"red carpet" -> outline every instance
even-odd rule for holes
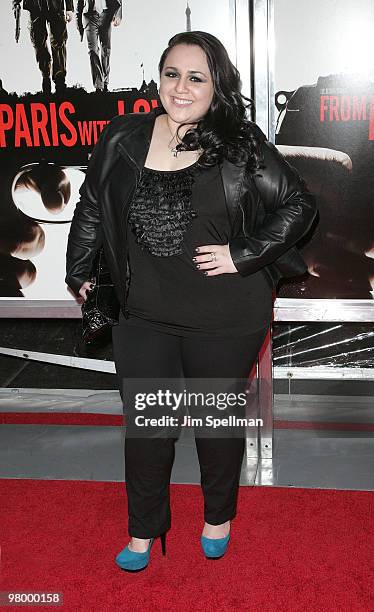
[[[231,545],[225,557],[217,561],[208,561],[201,555],[199,539],[203,518],[200,487],[193,485],[171,485],[173,526],[168,535],[166,558],[162,557],[159,540],[154,543],[149,569],[136,574],[123,573],[114,563],[114,557],[127,542],[126,501],[123,484],[68,481],[1,480],[1,590],[63,592],[63,607],[33,606],[33,610],[51,609],[69,611],[119,611],[152,612],[156,610],[201,612],[235,610],[254,612],[296,611],[305,612],[369,612],[374,610],[373,524],[374,493],[366,492],[259,487],[241,487],[238,516],[233,523]],[[25,607],[16,606],[8,609],[23,611]]]
[[[57,412],[53,413],[49,412],[29,412],[0,412],[0,424],[25,424],[38,425],[42,424],[53,425],[63,425],[104,426],[123,426],[124,422],[124,415],[119,415],[95,413],[69,413]]]

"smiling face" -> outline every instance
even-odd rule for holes
[[[160,77],[160,98],[163,106],[169,116],[169,120],[177,126],[182,123],[196,124],[208,111],[212,103],[214,92],[214,87],[205,52],[197,45],[179,44],[172,48],[167,55]]]

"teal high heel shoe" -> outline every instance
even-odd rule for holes
[[[135,572],[143,570],[148,566],[150,560],[150,556],[151,548],[155,539],[151,537],[147,551],[141,553],[129,550],[128,545],[117,555],[115,560],[118,566],[122,569],[126,571]],[[162,553],[165,557],[166,553],[166,532],[158,536],[161,540],[162,549]]]
[[[226,552],[230,538],[231,529],[227,536],[217,539],[209,538],[205,536],[201,536],[201,545],[204,553],[207,559],[218,559],[222,557]]]

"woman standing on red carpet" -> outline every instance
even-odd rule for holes
[[[271,322],[273,290],[280,277],[301,274],[307,269],[295,246],[311,225],[315,215],[314,199],[298,176],[254,123],[246,119],[246,103],[240,91],[240,77],[222,44],[214,36],[203,32],[185,32],[172,37],[159,62],[161,107],[149,113],[115,117],[106,128],[92,154],[69,236],[67,259],[67,284],[84,299],[90,288],[91,265],[95,254],[102,244],[121,307],[119,324],[113,328],[114,357],[126,414],[125,475],[128,505],[130,543],[115,557],[120,568],[134,572],[148,566],[153,540],[160,536],[165,551],[165,536],[171,525],[169,486],[177,437],[184,419],[181,409],[161,401],[161,395],[153,394],[153,404],[136,405],[141,391],[143,401],[148,391],[194,389],[193,381],[210,381],[207,388],[221,392],[242,391]],[[202,527],[201,546],[206,558],[222,558],[229,544],[231,521],[235,517],[240,475],[245,444],[243,428],[218,427],[212,434],[204,409],[188,404],[191,417],[204,417],[196,441],[201,473],[205,523]],[[244,416],[244,409],[238,394],[235,404],[210,408],[214,417]],[[144,426],[146,417],[154,417],[155,425]]]

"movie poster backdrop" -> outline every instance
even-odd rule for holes
[[[310,271],[305,277],[282,285],[279,291],[279,297],[374,300],[374,49],[372,33],[374,29],[374,4],[369,0],[313,0],[274,0],[275,53],[274,57],[276,144],[291,164],[297,168],[317,197],[319,223],[307,244],[303,245],[302,252]],[[370,368],[374,366],[373,327],[367,323],[306,323],[276,324],[274,328],[273,364],[282,367]]]
[[[317,197],[319,212],[319,224],[302,252],[308,264],[309,272],[304,279],[282,285],[280,297],[359,299],[372,300],[374,296],[374,49],[373,41],[374,19],[374,4],[369,0],[338,0],[274,0],[275,47],[275,86],[276,144],[289,161],[297,168]]]
[[[227,48],[234,62],[236,55],[235,30],[229,0],[159,0],[152,2],[144,0],[54,0],[8,0],[1,3],[0,82],[0,299],[75,300],[64,281],[66,244],[70,225],[90,154],[101,132],[113,116],[133,112],[148,112],[158,104],[158,60],[170,37],[175,33],[189,29],[206,30],[219,37]]]
[[[105,5],[110,19],[102,19],[100,40],[95,39],[95,23],[87,12],[92,0],[9,0],[1,5],[0,88],[0,298],[74,299],[64,284],[65,248],[70,223],[90,152],[103,128],[114,115],[129,112],[146,112],[157,104],[158,59],[170,36],[176,32],[190,28],[210,31],[222,40],[235,61],[235,30],[228,1],[161,0],[157,2],[108,0],[93,0],[98,11]],[[275,100],[277,120],[276,144],[307,181],[311,190],[317,194],[320,217],[318,226],[302,251],[310,269],[305,278],[285,283],[280,289],[280,297],[373,299],[374,275],[373,155],[374,137],[374,51],[371,34],[374,24],[374,7],[369,0],[350,1],[318,0],[312,4],[306,0],[276,0],[275,5]],[[43,78],[43,73],[49,72],[44,40],[54,60],[55,81]],[[66,90],[60,78],[66,52]],[[46,6],[52,15],[49,21],[39,16]],[[99,46],[98,56],[92,51]]]

